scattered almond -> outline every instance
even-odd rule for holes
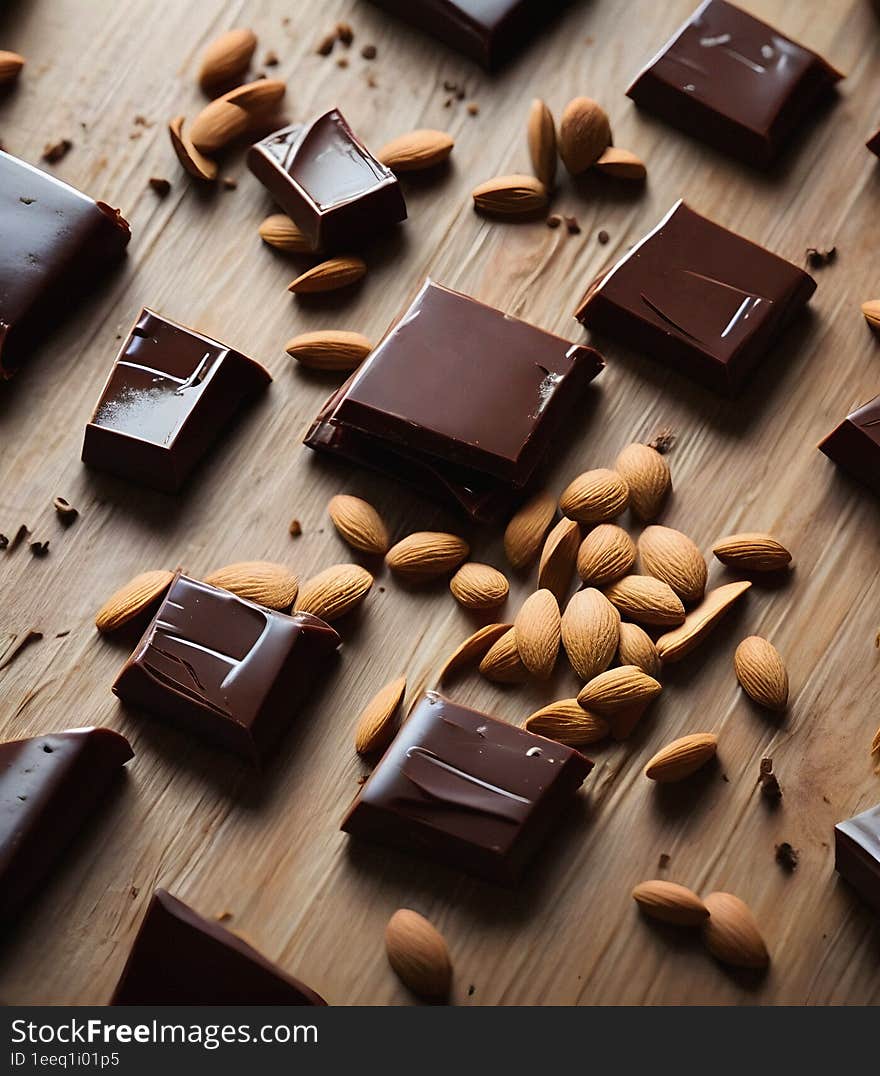
[[[377,510],[365,500],[351,495],[342,494],[333,496],[328,505],[328,513],[334,525],[341,536],[352,548],[368,554],[383,555],[387,552],[390,543],[387,529]]]
[[[599,590],[588,588],[574,594],[568,603],[561,621],[561,635],[563,644],[570,663],[575,672],[582,681],[588,681],[608,667],[618,647],[620,616],[617,610]]]
[[[204,581],[210,585],[230,591],[241,597],[272,609],[281,610],[289,609],[296,600],[299,588],[297,575],[283,565],[265,561],[249,561],[230,564],[207,575]]]
[[[861,304],[861,310],[866,320],[871,327],[875,329],[880,329],[880,300],[870,300]]]
[[[525,720],[525,728],[531,732],[573,747],[580,747],[603,739],[609,734],[609,725],[605,719],[597,715],[589,713],[580,706],[575,698],[556,700],[534,712]]]
[[[257,38],[251,29],[237,28],[226,32],[209,44],[204,53],[198,79],[200,87],[208,94],[224,88],[239,80],[247,70],[257,45]]]
[[[268,245],[283,251],[297,253],[308,253],[312,251],[312,242],[296,225],[286,214],[277,213],[266,217],[259,227],[259,235]]]
[[[629,496],[627,484],[619,474],[608,469],[601,468],[582,473],[569,484],[560,496],[559,506],[565,516],[583,523],[598,523],[610,521],[618,516],[626,509]]]
[[[615,462],[615,469],[626,481],[630,494],[629,503],[634,514],[645,523],[658,517],[672,487],[671,476],[668,464],[661,453],[649,445],[635,442],[622,449]]]
[[[229,91],[211,102],[195,117],[190,130],[190,137],[195,147],[205,154],[214,153],[245,133],[256,124],[262,123],[282,99],[286,91],[286,82],[273,79],[258,79]]]
[[[622,615],[641,624],[652,626],[676,626],[685,620],[685,611],[681,600],[668,584],[652,576],[640,575],[628,575],[609,586],[604,592],[609,601],[616,606]]]
[[[366,264],[359,256],[343,255],[327,259],[298,276],[288,286],[288,291],[298,294],[308,294],[328,292],[352,285],[364,277],[366,273]]]
[[[189,174],[198,179],[205,181],[212,181],[216,179],[218,171],[216,162],[207,157],[196,149],[188,136],[184,134],[183,127],[185,121],[183,116],[177,116],[169,124],[169,133],[175,153],[180,163]]]
[[[456,572],[450,581],[450,589],[455,599],[465,608],[473,610],[484,610],[496,608],[506,600],[509,589],[508,581],[502,573],[490,565],[474,562],[466,562]]]
[[[732,605],[752,585],[748,580],[723,585],[710,591],[699,605],[687,614],[686,618],[680,626],[661,636],[656,643],[657,652],[664,663],[672,663],[682,659],[694,649],[710,632]]]
[[[595,101],[586,97],[577,97],[569,102],[562,114],[559,132],[559,153],[570,174],[577,175],[585,171],[597,162],[611,142],[610,124],[606,111]]]
[[[395,172],[406,172],[432,168],[447,160],[454,146],[454,139],[446,132],[429,129],[419,129],[397,137],[383,146],[376,155],[378,160]]]
[[[600,524],[587,534],[580,546],[577,559],[577,571],[583,582],[592,586],[602,586],[617,580],[628,573],[632,568],[636,559],[636,546],[627,532],[615,524]]]
[[[347,614],[363,601],[373,584],[373,576],[358,564],[340,564],[329,567],[310,579],[302,586],[296,606],[297,611],[308,612],[326,621],[333,621]]]
[[[695,926],[703,924],[710,914],[704,902],[691,890],[684,886],[663,880],[651,880],[640,883],[633,889],[632,896],[639,906],[641,911],[651,918],[676,925]]]
[[[539,589],[526,599],[514,620],[517,647],[523,663],[530,673],[539,679],[548,679],[552,673],[558,654],[561,635],[561,621],[558,601],[549,589]]]
[[[26,61],[20,54],[10,51],[0,50],[0,86],[9,85],[17,79]]]
[[[621,621],[619,627],[618,657],[621,664],[637,666],[654,678],[658,678],[661,670],[661,663],[660,656],[652,639],[641,627],[635,624]]]
[[[708,949],[719,960],[732,966],[758,969],[766,967],[770,961],[769,954],[753,914],[747,905],[739,898],[732,894],[721,892],[715,892],[708,895],[704,902],[709,912],[709,917],[703,925],[703,937]]]
[[[679,738],[666,745],[651,758],[645,769],[645,776],[659,783],[671,783],[687,778],[715,757],[717,749],[717,735],[706,733],[696,733]]]
[[[738,645],[734,657],[734,666],[737,678],[745,691],[755,702],[771,710],[782,711],[787,708],[789,689],[788,674],[781,656],[775,647],[764,638],[752,635],[746,638]]]
[[[452,978],[452,966],[444,938],[428,920],[414,911],[400,908],[390,919],[385,929],[385,942],[388,959],[392,968],[404,984],[417,995],[430,998],[440,998],[446,996],[450,990]]]
[[[664,581],[686,602],[691,603],[701,599],[706,586],[707,570],[705,559],[693,541],[680,531],[665,526],[651,525],[644,530],[638,539],[638,552],[641,564],[646,573]]]
[[[556,515],[556,498],[547,491],[541,491],[520,508],[507,525],[504,536],[505,553],[509,562],[514,569],[522,569],[530,565],[538,555],[547,531]]]
[[[748,571],[777,571],[787,566],[792,558],[791,554],[785,547],[769,534],[757,533],[740,533],[718,540],[713,549],[714,555],[725,565]]]
[[[368,339],[357,332],[338,330],[321,330],[303,333],[289,340],[285,346],[285,351],[302,365],[312,369],[348,372],[358,367],[372,350],[372,346]]]
[[[108,632],[118,629],[143,613],[159,600],[174,580],[174,573],[166,570],[153,570],[137,575],[110,597],[97,612],[95,619],[96,628],[102,632]]]
[[[578,703],[587,710],[596,712],[602,715],[609,715],[638,703],[647,702],[656,697],[662,690],[661,684],[635,666],[621,666],[604,671],[593,678],[582,688],[577,698]]]
[[[571,582],[580,541],[580,528],[577,522],[564,518],[555,525],[546,538],[540,558],[538,574],[538,588],[549,589],[560,602],[565,598]]]
[[[480,628],[461,643],[445,662],[438,674],[438,681],[442,683],[453,677],[458,672],[482,658],[492,646],[496,642],[512,628],[512,624],[506,623],[495,623]]]
[[[529,214],[546,207],[548,200],[546,189],[540,180],[531,176],[518,174],[493,177],[472,190],[475,208],[488,215],[505,216],[516,216]]]
[[[543,100],[535,99],[531,105],[527,122],[527,142],[532,165],[535,175],[548,190],[552,188],[555,179],[557,167],[557,144],[555,124],[551,111]]]
[[[627,150],[612,146],[608,146],[593,166],[601,173],[619,179],[637,181],[645,179],[647,172],[645,165],[635,154]]]
[[[406,688],[406,677],[402,676],[388,683],[376,693],[363,709],[358,720],[355,737],[355,749],[358,754],[365,755],[383,750],[393,738],[396,724],[395,718],[402,702]]]
[[[479,664],[479,672],[490,680],[502,683],[521,683],[529,678],[529,673],[520,656],[514,627],[510,627],[488,650]]]
[[[402,577],[416,581],[428,580],[451,572],[466,559],[469,553],[469,545],[458,536],[442,532],[416,532],[409,535],[393,546],[386,555],[386,562],[389,568]]]

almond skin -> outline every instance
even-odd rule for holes
[[[536,559],[541,549],[546,534],[556,514],[556,498],[547,491],[541,491],[520,508],[507,525],[504,536],[504,548],[508,561],[514,569],[519,570],[526,568]]]
[[[752,586],[748,580],[723,585],[710,591],[701,603],[688,613],[682,624],[673,630],[661,635],[656,642],[656,650],[664,664],[675,662],[682,659],[701,643],[736,600]]]
[[[497,608],[506,600],[509,589],[508,581],[502,573],[490,565],[474,562],[467,562],[459,568],[450,581],[450,589],[457,602],[465,608],[477,611]]]
[[[662,454],[648,445],[634,442],[623,449],[615,461],[615,470],[626,480],[630,495],[629,503],[634,514],[645,523],[657,518],[660,513],[672,487],[671,475],[668,464]]]
[[[356,332],[337,330],[322,330],[303,333],[289,340],[285,346],[286,352],[300,364],[313,369],[348,372],[357,368],[371,352],[372,346],[367,338]]]
[[[400,136],[385,144],[376,155],[379,161],[395,172],[409,172],[435,167],[448,159],[454,146],[454,139],[446,132],[430,129],[419,129]]]
[[[721,892],[712,892],[704,900],[710,916],[703,925],[703,939],[710,952],[721,962],[738,967],[758,969],[764,968],[770,963],[770,956],[753,914],[747,905],[739,898],[732,894]]]
[[[200,87],[208,94],[224,89],[240,79],[247,70],[257,45],[257,38],[252,30],[245,28],[238,28],[226,32],[209,44],[204,53],[198,79]]]
[[[156,604],[170,586],[174,578],[174,573],[166,570],[153,570],[137,575],[110,597],[98,611],[95,617],[95,627],[102,632],[110,632],[116,630],[147,611],[152,605]]]
[[[609,730],[608,722],[600,716],[586,712],[574,698],[555,701],[533,713],[525,720],[525,728],[529,731],[572,747],[579,747],[596,742],[607,737]]]
[[[10,85],[18,78],[25,63],[24,57],[17,53],[10,51],[0,50],[0,86]]]
[[[703,901],[691,890],[684,886],[663,880],[650,880],[641,883],[632,890],[632,897],[638,904],[641,911],[649,917],[667,923],[686,926],[700,926],[709,918],[709,911]]]
[[[200,180],[207,182],[216,180],[218,172],[218,167],[216,163],[196,149],[188,136],[184,134],[183,126],[185,121],[184,116],[177,116],[169,124],[169,135],[176,155],[180,163],[187,173]]]
[[[625,480],[617,473],[608,469],[601,468],[582,473],[569,484],[560,496],[559,506],[565,516],[583,523],[600,523],[610,521],[624,512],[628,504],[629,492]]]
[[[523,663],[518,650],[515,628],[511,626],[488,650],[481,661],[479,667],[480,673],[490,680],[501,683],[521,683],[529,679],[529,671]]]
[[[559,521],[548,535],[543,547],[539,564],[538,577],[538,587],[550,590],[560,603],[568,592],[573,574],[580,540],[580,528],[577,522],[565,518]]]
[[[387,956],[391,967],[403,983],[416,995],[429,998],[442,998],[449,994],[452,978],[452,965],[444,938],[430,922],[418,913],[409,909],[400,909],[390,918],[385,931],[385,941]]]
[[[514,217],[533,213],[547,206],[548,199],[546,189],[541,181],[535,177],[521,174],[512,174],[492,178],[474,188],[472,194],[475,208],[486,215],[506,217]]]
[[[362,279],[366,273],[366,264],[359,256],[343,255],[327,259],[301,274],[288,285],[288,291],[297,294],[312,294],[328,292],[352,285]]]
[[[481,659],[497,641],[514,626],[508,623],[496,623],[482,627],[471,635],[460,644],[447,659],[438,674],[438,681],[442,683],[448,680],[465,668]]]
[[[558,654],[561,635],[561,622],[559,606],[556,597],[547,589],[540,589],[526,599],[514,620],[517,646],[521,660],[531,674],[541,680],[548,679],[552,673]]]
[[[527,122],[527,143],[534,174],[548,190],[553,187],[557,168],[557,142],[555,124],[551,111],[543,100],[535,99],[531,105]]]
[[[586,97],[577,97],[569,102],[562,114],[559,132],[559,153],[570,174],[577,175],[585,171],[597,162],[611,142],[611,130],[607,112],[595,101]]]
[[[326,569],[310,579],[302,586],[296,606],[297,611],[308,612],[328,622],[333,621],[347,614],[363,601],[373,584],[373,576],[358,564],[337,564]]]
[[[756,532],[749,532],[729,536],[718,541],[713,548],[714,555],[725,565],[747,571],[777,571],[786,567],[792,560],[791,554],[783,545],[770,535]]]
[[[299,587],[297,575],[283,565],[265,561],[249,561],[230,564],[207,575],[204,581],[210,585],[228,590],[241,597],[272,609],[281,610],[289,609],[296,600]]]
[[[583,681],[588,681],[608,667],[618,647],[620,620],[620,614],[599,590],[588,588],[574,594],[568,603],[561,624],[562,641],[570,663],[578,677]]]
[[[613,178],[634,181],[645,180],[647,173],[645,165],[633,152],[609,145],[594,165],[595,169],[602,174]]]
[[[668,583],[684,602],[691,603],[698,601],[703,597],[707,579],[707,567],[705,559],[693,541],[686,535],[676,529],[655,525],[647,527],[639,537],[638,546],[639,559],[645,572]]]
[[[636,560],[636,546],[629,534],[622,528],[614,524],[600,524],[590,531],[584,539],[578,551],[577,564],[578,573],[583,582],[591,586],[600,587],[615,581],[630,572]]]
[[[464,561],[470,552],[467,542],[457,536],[443,532],[415,532],[402,539],[389,550],[386,556],[386,565],[400,577],[414,581],[428,580],[450,573]]]
[[[402,676],[390,682],[380,689],[366,705],[359,716],[355,737],[355,749],[358,754],[365,755],[384,750],[393,737],[396,730],[396,716],[402,702],[406,688],[406,677]]]
[[[622,615],[641,624],[652,626],[676,626],[685,620],[685,611],[681,600],[668,584],[652,576],[638,575],[627,575],[607,588],[604,592],[609,601],[616,606]]]
[[[263,241],[275,248],[286,252],[301,253],[308,253],[312,251],[311,241],[286,214],[275,213],[265,218],[259,227],[259,234]]]
[[[675,740],[665,746],[652,757],[645,768],[645,776],[659,783],[672,783],[687,778],[715,757],[717,749],[717,735],[706,733],[696,733]]]
[[[758,636],[749,636],[738,645],[734,657],[734,666],[737,678],[745,691],[755,702],[771,710],[781,712],[787,708],[789,689],[788,674],[781,656],[775,647],[767,640]]]
[[[635,666],[622,666],[607,670],[597,675],[586,684],[577,697],[578,703],[586,709],[604,716],[640,703],[647,702],[656,697],[662,690],[661,684]]]
[[[353,548],[361,552],[374,555],[383,555],[387,552],[390,542],[387,528],[376,509],[366,501],[355,496],[342,494],[333,496],[328,505],[328,514],[341,537]]]
[[[619,626],[618,658],[622,665],[634,665],[640,668],[649,675],[657,679],[661,670],[661,663],[660,656],[653,641],[647,633],[638,625],[622,621]]]

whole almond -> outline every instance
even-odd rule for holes
[[[634,442],[623,449],[615,461],[615,469],[625,480],[629,489],[629,504],[634,514],[645,523],[657,518],[672,488],[671,475],[668,464],[662,454],[648,445]]]
[[[286,92],[286,82],[278,79],[260,78],[234,88],[223,95],[223,99],[247,111],[262,121],[279,105]]]
[[[298,294],[310,294],[328,292],[352,285],[364,277],[366,273],[366,264],[360,257],[349,255],[342,255],[325,260],[295,278],[288,286],[288,291]]]
[[[545,207],[548,200],[546,189],[540,179],[519,173],[491,178],[473,189],[472,194],[475,208],[487,215],[510,217],[530,214]]]
[[[397,137],[383,146],[376,155],[378,160],[395,172],[405,172],[421,170],[435,167],[448,159],[454,146],[454,139],[446,132],[429,129],[419,129]]]
[[[603,739],[609,734],[609,725],[605,719],[583,709],[574,698],[555,701],[534,712],[525,720],[525,728],[531,732],[573,747],[580,747]]]
[[[548,535],[544,544],[539,562],[538,579],[538,588],[550,590],[560,603],[565,598],[570,586],[580,541],[580,528],[577,522],[564,518],[555,525]]]
[[[275,213],[265,218],[259,227],[259,235],[267,244],[282,251],[298,253],[309,253],[313,250],[311,241],[286,214]]]
[[[594,166],[600,173],[614,178],[633,181],[637,181],[645,179],[647,172],[645,165],[635,154],[627,150],[612,146],[608,146],[596,162]]]
[[[791,561],[792,555],[783,545],[770,535],[756,532],[731,535],[718,541],[713,548],[714,555],[725,565],[748,571],[776,571],[786,567]]]
[[[358,720],[355,737],[355,749],[358,754],[365,755],[383,750],[394,736],[396,724],[395,718],[402,702],[406,688],[406,677],[402,676],[390,682],[378,691],[362,710]]]
[[[543,100],[535,99],[531,105],[527,122],[527,140],[530,157],[535,175],[549,191],[553,186],[557,168],[557,144],[555,124],[551,111]]]
[[[512,624],[506,623],[495,623],[480,628],[461,643],[452,653],[441,668],[438,674],[438,682],[446,681],[465,668],[481,659],[496,642],[512,628]]]
[[[866,320],[871,327],[875,329],[880,329],[880,300],[870,300],[861,304],[861,310]]]
[[[783,659],[775,647],[764,638],[752,635],[746,638],[738,645],[734,657],[734,666],[737,678],[745,691],[755,702],[771,710],[783,711],[787,708],[789,689],[788,675]]]
[[[176,155],[180,163],[189,174],[198,179],[209,182],[216,179],[218,172],[218,167],[216,163],[196,149],[188,135],[184,134],[183,126],[185,121],[184,116],[176,116],[169,124],[169,135]]]
[[[519,570],[528,566],[535,560],[539,553],[546,534],[556,514],[556,499],[549,491],[541,491],[520,508],[507,525],[504,536],[505,555],[513,568]]]
[[[636,558],[636,546],[627,532],[615,524],[600,524],[592,529],[583,540],[578,551],[577,564],[578,574],[584,583],[594,586],[603,586],[620,578],[632,569]]]
[[[529,673],[520,656],[514,627],[510,627],[488,650],[479,664],[479,672],[490,680],[501,683],[520,683],[529,679]]]
[[[522,662],[531,674],[539,679],[548,679],[552,673],[558,654],[561,635],[561,620],[558,602],[552,592],[546,589],[539,589],[528,597],[515,617],[514,624],[517,645]]]
[[[137,575],[105,601],[95,616],[95,624],[97,629],[102,632],[114,631],[145,612],[161,598],[174,579],[174,573],[166,570],[152,570]]]
[[[705,559],[693,541],[680,531],[665,526],[651,525],[644,530],[638,539],[638,552],[641,564],[645,572],[668,583],[684,602],[691,603],[702,599],[707,579],[707,567]]]
[[[604,592],[609,601],[616,606],[622,615],[641,624],[652,626],[676,626],[685,620],[685,611],[681,600],[668,584],[652,576],[634,575],[626,576],[606,588]]]
[[[217,152],[258,124],[264,121],[268,114],[280,101],[286,91],[286,84],[279,80],[261,79],[236,88],[211,101],[194,119],[190,129],[190,137],[194,146],[202,153],[209,154]]]
[[[417,912],[407,909],[400,909],[390,918],[385,931],[385,941],[387,956],[391,967],[403,983],[417,995],[429,998],[441,998],[449,994],[452,978],[452,965],[444,938],[431,923]]]
[[[570,175],[578,175],[596,163],[611,142],[610,122],[604,109],[595,101],[586,97],[577,97],[569,102],[562,114],[559,132],[559,153]]]
[[[599,590],[588,588],[574,594],[568,603],[561,621],[561,635],[563,644],[570,663],[575,672],[582,681],[588,681],[608,667],[618,647],[620,616],[617,610]]]
[[[0,50],[0,86],[9,85],[17,79],[26,61],[20,54],[10,51]]]
[[[754,916],[750,909],[741,899],[730,893],[712,892],[703,900],[709,912],[709,917],[703,925],[703,938],[708,949],[721,962],[738,967],[759,969],[768,966],[770,957]]]
[[[699,605],[689,612],[680,626],[660,636],[656,643],[657,652],[664,663],[672,663],[682,659],[701,643],[738,598],[752,586],[748,580],[723,585],[710,591]]]
[[[351,495],[340,494],[332,497],[328,505],[328,513],[335,527],[341,536],[352,548],[365,553],[384,556],[389,547],[388,530],[376,509],[365,500]]]
[[[640,668],[649,675],[657,679],[661,670],[661,662],[659,654],[653,641],[647,633],[638,625],[622,621],[619,626],[618,658],[622,665],[634,665]]]
[[[458,536],[443,532],[414,532],[395,544],[386,554],[386,562],[389,568],[400,576],[415,581],[428,580],[451,572],[466,559],[469,553],[469,545]]]
[[[663,686],[636,666],[621,666],[604,671],[593,678],[582,688],[577,698],[578,703],[587,710],[605,716],[639,703],[650,701],[661,692]]]
[[[650,880],[641,883],[632,890],[632,897],[638,904],[641,911],[649,917],[660,921],[677,925],[694,926],[703,924],[710,914],[704,902],[691,890],[684,886],[663,880]]]
[[[465,608],[473,610],[486,610],[496,608],[506,600],[509,589],[508,581],[502,573],[490,565],[474,562],[466,562],[456,572],[450,581],[450,589],[456,601]]]
[[[289,340],[285,346],[286,352],[304,366],[314,369],[333,371],[350,371],[358,367],[372,350],[372,346],[369,340],[357,332],[338,330],[322,330],[303,333]]]
[[[337,564],[326,569],[310,579],[302,586],[296,606],[297,611],[308,612],[326,621],[333,621],[347,614],[363,601],[373,584],[373,576],[358,564]]]
[[[283,565],[265,561],[234,562],[207,575],[204,581],[210,585],[230,591],[241,597],[272,609],[281,610],[289,609],[296,600],[299,587],[297,575]]]
[[[225,32],[209,44],[204,53],[198,79],[200,87],[207,93],[213,93],[230,85],[242,77],[247,70],[257,45],[257,38],[251,29],[239,28]]]
[[[666,745],[651,758],[645,768],[645,776],[659,783],[671,783],[687,778],[715,757],[717,749],[717,735],[706,733],[696,733],[679,738]]]
[[[600,523],[609,521],[620,515],[627,507],[629,496],[628,488],[624,479],[617,473],[608,469],[601,468],[582,473],[569,484],[560,496],[559,506],[565,516],[583,523]]]

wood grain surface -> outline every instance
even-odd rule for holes
[[[545,37],[495,78],[364,3],[266,0],[41,0],[6,5],[0,17],[0,45],[28,57],[19,87],[0,101],[0,137],[8,150],[36,163],[46,143],[66,136],[75,146],[52,173],[122,208],[134,230],[126,267],[66,323],[0,396],[0,532],[26,524],[51,550],[39,560],[24,547],[0,558],[2,633],[44,632],[0,674],[0,730],[4,739],[96,723],[122,730],[137,751],[125,782],[0,948],[0,998],[11,1003],[104,1003],[109,997],[154,886],[162,885],[207,915],[232,912],[231,925],[335,1004],[405,1004],[413,1001],[388,969],[381,940],[386,919],[400,905],[419,909],[443,930],[454,958],[456,1004],[723,1003],[866,1003],[880,1001],[879,923],[832,871],[832,825],[880,799],[868,751],[877,717],[880,505],[815,451],[818,439],[880,387],[880,352],[858,309],[880,291],[877,257],[880,167],[862,144],[880,121],[880,25],[867,0],[748,0],[746,7],[821,53],[847,74],[840,96],[770,174],[756,174],[638,112],[623,94],[631,77],[693,9],[694,0],[576,3]],[[597,341],[609,360],[552,472],[557,490],[581,469],[610,464],[622,445],[670,425],[679,435],[670,459],[676,490],[662,520],[691,534],[705,552],[725,532],[770,529],[793,550],[796,564],[782,587],[756,586],[708,643],[664,677],[666,689],[630,743],[601,747],[576,807],[514,893],[345,837],[337,827],[367,768],[352,751],[358,710],[385,681],[406,672],[412,698],[474,624],[440,585],[406,591],[383,571],[359,616],[342,625],[345,653],[331,682],[320,682],[265,776],[116,701],[109,687],[132,642],[98,637],[92,616],[108,593],[141,569],[182,565],[197,576],[236,559],[281,559],[302,575],[351,558],[326,517],[327,499],[341,490],[367,496],[400,536],[414,529],[449,527],[471,539],[475,557],[505,568],[498,528],[474,529],[382,478],[321,462],[299,440],[334,382],[296,369],[282,347],[294,333],[323,327],[357,329],[376,341],[427,275],[577,341],[583,336],[571,313],[592,275],[643,235],[680,195],[708,216],[802,265],[806,248],[837,245],[837,261],[821,270],[810,311],[767,356],[745,395],[733,406],[610,342]],[[222,163],[238,189],[197,190],[174,160],[164,124],[179,112],[192,117],[204,102],[194,82],[201,50],[221,30],[249,24],[279,57],[293,119],[337,105],[371,146],[418,126],[448,129],[457,141],[449,171],[404,183],[410,218],[398,233],[369,248],[364,286],[330,298],[299,302],[284,290],[302,264],[261,245],[256,227],[273,206],[235,152]],[[161,496],[82,468],[81,436],[120,339],[144,304],[244,350],[270,368],[276,380],[263,402],[216,448],[180,497]],[[649,165],[644,191],[591,179],[562,182],[553,208],[577,216],[582,232],[491,222],[474,215],[469,190],[484,178],[528,167],[523,123],[533,96],[543,96],[557,115],[574,94],[591,94],[609,109],[617,144],[634,149]],[[639,917],[628,893],[637,881],[660,875],[700,890],[732,890],[753,907],[774,958],[768,975],[755,981],[725,972],[686,932],[654,929]],[[769,636],[789,662],[793,702],[778,722],[750,705],[732,675],[733,648],[749,633]],[[641,771],[660,745],[690,731],[717,731],[721,765],[704,780],[663,793]],[[562,662],[552,684],[503,690],[469,677],[450,693],[513,721],[577,686]],[[341,17],[356,30],[348,67],[314,54],[314,44]],[[757,793],[759,759],[771,755],[785,795],[772,811]],[[50,505],[61,494],[81,510],[75,526],[62,529]],[[801,853],[793,875],[774,862],[774,845],[787,840]],[[510,618],[534,584],[534,574],[512,580]],[[447,80],[466,86],[466,97],[445,108]],[[167,199],[147,188],[151,175],[172,180]],[[379,50],[372,63],[359,56],[365,42]],[[288,536],[292,516],[302,520],[302,537]],[[732,578],[714,562],[709,582]]]

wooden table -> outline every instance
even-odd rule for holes
[[[2,631],[44,633],[0,674],[0,717],[4,739],[96,723],[122,730],[137,751],[124,787],[90,828],[0,950],[0,997],[11,1003],[102,1003],[109,997],[153,888],[161,884],[206,914],[232,913],[231,925],[337,1004],[402,1004],[412,1000],[387,967],[381,935],[396,907],[419,908],[445,932],[456,964],[456,1004],[725,1003],[863,1003],[880,1001],[879,924],[832,870],[832,825],[880,798],[868,750],[877,721],[878,504],[815,451],[816,441],[880,387],[880,353],[858,310],[876,292],[880,167],[862,144],[880,120],[880,25],[866,0],[749,0],[748,8],[816,49],[847,74],[840,100],[772,174],[758,175],[637,112],[624,95],[630,77],[692,10],[693,0],[577,3],[547,36],[496,79],[362,2],[179,0],[10,4],[0,22],[0,44],[28,57],[20,87],[0,103],[0,136],[8,150],[37,162],[46,142],[69,137],[75,146],[52,172],[123,209],[134,230],[126,269],[57,332],[16,381],[1,390],[0,532],[25,524],[52,544],[44,560],[23,549],[3,556]],[[293,333],[321,327],[358,329],[375,341],[428,275],[575,340],[583,335],[570,315],[585,285],[605,262],[626,250],[683,194],[696,209],[801,264],[807,247],[837,246],[837,261],[821,270],[811,311],[771,353],[741,401],[733,406],[609,342],[607,368],[553,475],[558,488],[581,469],[610,464],[623,444],[673,426],[675,495],[663,519],[709,550],[715,537],[742,529],[770,529],[793,549],[796,565],[783,588],[756,587],[707,644],[669,674],[663,695],[630,743],[601,747],[577,808],[515,893],[346,839],[337,826],[367,767],[352,752],[357,711],[385,681],[405,671],[413,697],[473,624],[442,585],[408,592],[382,572],[361,614],[342,626],[345,656],[332,683],[320,684],[265,777],[144,715],[122,711],[109,687],[129,644],[98,637],[92,618],[103,597],[143,568],[182,565],[196,575],[237,559],[280,559],[305,576],[352,556],[330,527],[325,505],[335,491],[366,495],[400,535],[415,529],[449,527],[471,537],[475,557],[505,567],[498,529],[473,529],[382,478],[321,463],[299,439],[334,382],[296,370],[282,348]],[[284,290],[299,266],[261,244],[256,227],[272,206],[236,153],[223,163],[238,189],[197,190],[172,157],[165,122],[202,107],[194,76],[202,48],[221,31],[244,23],[278,54],[294,119],[337,105],[372,146],[414,127],[448,128],[457,139],[450,173],[405,184],[410,218],[398,235],[369,249],[365,286],[322,302],[299,303]],[[276,380],[266,399],[211,456],[182,496],[166,497],[84,470],[79,458],[83,430],[120,339],[143,303],[241,348],[271,368]],[[532,97],[543,96],[558,116],[569,97],[586,92],[607,106],[617,140],[649,163],[647,189],[564,179],[553,208],[577,216],[582,232],[489,222],[473,214],[469,190],[493,174],[528,169],[523,123]],[[628,897],[634,883],[659,874],[701,890],[730,889],[753,906],[774,956],[769,975],[755,983],[727,973],[685,935],[650,928]],[[766,634],[787,658],[793,690],[790,712],[777,723],[747,703],[732,673],[733,648],[748,633]],[[671,738],[700,729],[719,733],[721,765],[714,778],[665,797],[641,774],[646,758]],[[576,687],[563,662],[552,685],[505,689],[467,678],[453,694],[514,721]],[[347,68],[313,50],[339,17],[349,19],[357,34]],[[771,755],[785,795],[772,811],[757,792],[758,760]],[[63,530],[50,503],[60,493],[81,510],[79,522]],[[786,874],[773,859],[781,840],[800,850],[797,872]],[[534,575],[512,581],[510,616],[534,584]],[[168,176],[173,190],[164,200],[146,186],[150,176]],[[446,106],[448,80],[466,87],[465,98]],[[373,63],[360,58],[363,43],[378,46]],[[292,516],[302,520],[302,538],[288,536]]]

